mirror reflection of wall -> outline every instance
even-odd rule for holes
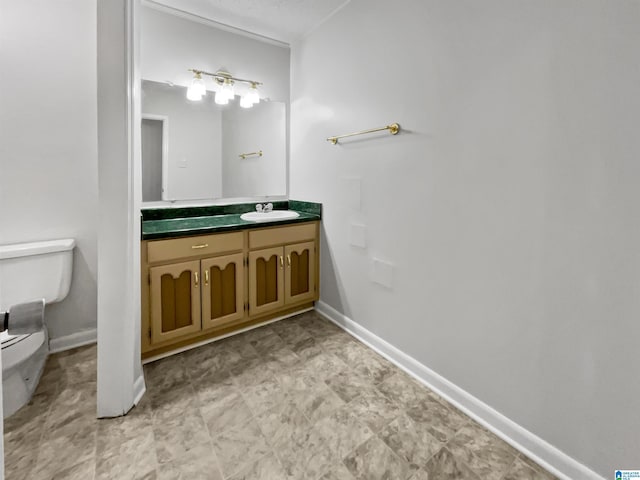
[[[232,108],[224,110],[222,117],[222,163],[223,197],[245,197],[257,195],[270,196],[286,195],[286,161],[286,138],[284,134],[286,129],[285,106],[283,102],[262,102],[250,109]],[[250,155],[243,159],[239,155],[261,151],[262,155]]]
[[[240,108],[237,101],[222,107],[214,104],[211,92],[203,101],[193,102],[186,99],[186,88],[143,80],[142,91],[142,137],[143,201],[212,199],[241,197],[286,195],[286,115],[284,102],[263,101],[249,109]],[[240,155],[262,151],[262,156],[250,155],[243,159]],[[163,150],[166,156],[163,161]]]
[[[185,99],[185,89],[154,82],[143,81],[142,96],[142,118],[153,116],[165,116],[168,122],[168,155],[164,172],[161,167],[160,172],[164,177],[164,190],[161,200],[185,200],[222,197],[222,178],[221,174],[222,152],[222,114],[220,109],[214,108],[211,102],[191,102]],[[146,130],[143,123],[142,141],[143,151],[143,181],[146,172],[158,172],[145,167],[146,162],[163,165],[161,159],[149,159],[144,149],[148,143],[145,139]],[[143,190],[143,201],[152,201],[152,198],[145,198]],[[157,153],[157,147],[152,150]]]
[[[148,4],[141,8],[141,73],[143,78],[142,95],[143,131],[143,168],[143,202],[187,200],[246,198],[267,196],[287,197],[287,119],[289,88],[289,45],[219,28],[215,23],[183,15],[174,15],[170,10],[154,8]],[[214,105],[213,95],[217,87],[211,79],[207,79],[207,94],[200,103],[186,100],[186,89],[193,77],[190,68],[214,72],[222,68],[238,78],[254,79],[263,83],[259,89],[262,102],[248,109],[239,108],[239,97],[225,106]],[[238,155],[263,150],[263,157],[249,156],[243,160]],[[159,140],[161,120],[166,136]],[[239,84],[236,95],[240,95],[243,86]],[[163,163],[162,152],[167,155]]]

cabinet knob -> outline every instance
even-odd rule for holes
[[[194,272],[194,279],[195,287],[198,287],[199,283],[199,277],[198,272]]]
[[[206,242],[205,244],[194,245],[190,247],[193,249],[200,249],[205,248],[209,246]]]
[[[279,257],[280,261],[280,266],[282,269],[284,265],[283,256],[281,256]]]
[[[209,283],[209,271],[208,269],[204,271],[204,277],[205,285],[206,287]]]
[[[291,264],[291,255],[289,255],[291,254],[287,255],[287,264],[290,268]]]

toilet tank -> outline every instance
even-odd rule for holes
[[[46,303],[59,302],[67,296],[71,282],[73,261],[74,238],[7,245],[0,245],[0,311],[6,311],[13,305],[40,298],[44,298]]]

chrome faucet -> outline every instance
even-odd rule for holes
[[[272,203],[268,203],[262,204],[258,203],[257,205],[256,203],[256,211],[260,213],[267,213],[272,211],[273,209],[273,205]]]

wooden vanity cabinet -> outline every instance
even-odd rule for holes
[[[142,241],[142,357],[148,357],[229,332],[313,305],[318,296],[317,287],[319,221],[292,225],[261,228],[238,232],[147,241]]]
[[[253,251],[249,252],[249,309],[250,315],[255,316],[289,305],[306,301],[314,301],[316,292],[315,277],[315,241],[307,242]]]
[[[244,258],[243,253],[208,258],[201,260],[202,296],[202,329],[206,330],[240,320],[244,317]]]
[[[249,252],[249,311],[251,315],[259,315],[282,308],[284,304],[284,281],[283,258],[283,247],[274,247]]]
[[[149,269],[150,297],[150,317],[151,325],[150,334],[152,343],[159,343],[200,331],[201,327],[201,300],[199,286],[200,261],[191,261],[153,267]]]
[[[317,291],[316,278],[316,241],[295,244],[284,246],[285,270],[285,304],[289,304],[315,300]]]
[[[289,227],[283,227],[253,231],[249,232],[249,315],[255,316],[305,301],[315,301],[317,292],[316,281],[317,255],[316,224],[302,224]]]

